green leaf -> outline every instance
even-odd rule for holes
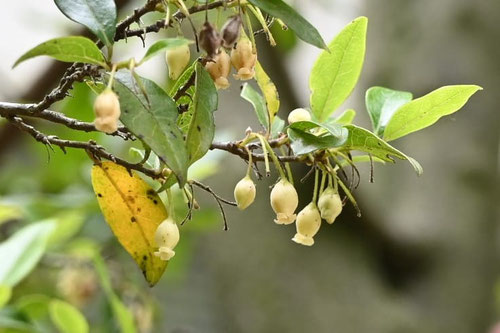
[[[70,19],[85,26],[90,30],[107,46],[113,45],[116,30],[117,12],[116,6],[114,0],[54,0],[61,12]]]
[[[456,85],[452,86],[444,86],[424,96],[414,100],[404,105],[396,111],[386,127],[384,134],[384,140],[390,141],[427,127],[433,124],[443,116],[451,114],[463,107],[471,96],[482,88],[476,85]]]
[[[312,25],[291,7],[282,0],[249,0],[250,3],[258,7],[272,16],[281,19],[290,29],[294,31],[297,36],[304,41],[319,48],[327,49],[327,46],[316,28]]]
[[[192,112],[182,115],[190,118],[186,141],[189,157],[190,164],[202,158],[208,151],[212,143],[215,132],[214,112],[217,108],[218,104],[218,96],[217,91],[212,79],[201,63],[197,63],[196,68],[196,75],[195,92],[193,100]]]
[[[13,68],[25,60],[44,55],[52,57],[60,61],[67,62],[79,62],[99,65],[105,67],[106,65],[104,57],[101,51],[97,47],[94,42],[87,38],[79,36],[68,36],[49,40],[33,48],[20,57],[13,66]]]
[[[276,138],[281,134],[279,133],[283,133],[285,126],[286,126],[285,121],[278,116],[275,116],[272,124],[271,133],[271,137],[272,139]]]
[[[273,124],[274,117],[278,113],[280,105],[279,95],[277,89],[275,85],[267,74],[264,70],[258,61],[255,68],[255,78],[259,87],[263,94],[265,99],[267,108],[266,109],[268,113],[269,123]]]
[[[137,332],[137,330],[134,321],[133,315],[129,309],[123,304],[119,298],[114,292],[111,285],[111,280],[105,264],[102,258],[99,254],[95,254],[93,257],[94,266],[99,277],[102,289],[104,292],[110,304],[114,316],[120,327],[120,331],[124,333],[133,333]]]
[[[325,121],[347,98],[351,93],[355,86],[359,78],[362,68],[365,54],[367,25],[368,21],[366,17],[359,17],[345,27],[329,45],[330,53],[324,51],[319,57],[312,70],[310,78],[311,100],[310,100],[312,111],[316,118],[321,122]]]
[[[266,103],[262,95],[259,93],[251,86],[245,82],[241,90],[240,96],[252,104],[258,119],[262,126],[267,130],[269,129],[269,118],[267,110]]]
[[[308,131],[312,129],[318,128],[318,127],[323,129],[331,135],[336,137],[342,141],[346,141],[348,133],[346,129],[342,125],[334,123],[320,123],[313,121],[300,121],[293,123],[288,127],[295,129],[303,131]],[[316,135],[324,133],[318,132],[317,131]]]
[[[372,123],[374,133],[381,137],[382,137],[386,126],[389,122],[396,111],[402,106],[412,100],[413,96],[410,92],[398,91],[382,87],[373,87],[368,89],[365,97],[366,107]]]
[[[89,332],[89,326],[85,318],[81,312],[76,308],[70,304],[66,302],[59,300],[52,300],[49,305],[49,314],[52,321],[55,325],[60,333],[85,333]]]
[[[340,149],[346,151],[355,150],[370,153],[372,156],[380,158],[381,160],[394,163],[395,162],[392,156],[396,157],[403,160],[408,160],[412,165],[419,176],[423,173],[423,169],[418,162],[390,145],[373,133],[363,128],[353,125],[348,125],[344,127],[349,131],[349,135],[347,141]]]
[[[122,107],[120,119],[134,135],[147,144],[166,165],[174,172],[181,186],[185,183],[187,177],[188,159],[188,154],[183,137],[183,134],[177,126],[178,109],[174,101],[169,97],[165,91],[152,81],[144,78],[140,78],[148,97],[149,103],[138,90],[129,72],[125,71],[120,71],[116,73],[114,86],[116,92],[119,96]]]
[[[165,51],[169,49],[173,49],[185,45],[191,44],[194,42],[187,39],[181,38],[168,38],[159,40],[149,47],[145,54],[143,58],[139,63],[140,65],[156,55],[160,52]]]
[[[14,234],[7,240],[0,244],[0,258],[2,258],[0,268],[0,284],[12,287],[22,280],[27,275],[31,272],[42,256],[46,248],[47,240],[54,228],[54,223],[49,221],[42,222],[31,224],[21,229]]]
[[[0,309],[4,307],[9,301],[11,297],[12,293],[12,288],[9,286],[4,285],[0,285]]]
[[[82,210],[77,210],[75,209],[61,212],[52,218],[56,224],[55,230],[51,234],[48,240],[48,244],[49,248],[55,247],[65,243],[79,232],[82,227],[85,220],[85,212]]]
[[[345,137],[338,137],[331,135],[322,136],[318,136],[297,128],[288,128],[287,132],[289,137],[291,141],[291,145],[292,149],[296,155],[308,154],[317,150],[324,149],[332,148],[341,146],[345,141]]]
[[[327,123],[331,123],[330,122],[343,125],[348,125],[352,123],[356,115],[356,111],[352,109],[348,109],[338,116],[331,119],[331,116],[327,122]]]
[[[363,163],[368,163],[372,161],[378,163],[384,164],[387,163],[383,160],[377,157],[373,156],[370,159],[370,155],[358,155],[356,156],[352,156],[351,160],[354,164]],[[344,168],[350,166],[350,164],[347,160],[343,159],[344,160],[339,161],[338,165],[340,168]]]

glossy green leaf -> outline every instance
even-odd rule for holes
[[[381,137],[382,137],[386,126],[389,122],[396,111],[402,106],[412,100],[413,96],[410,92],[398,91],[382,87],[373,87],[368,89],[366,93],[365,99],[367,110],[371,120],[374,133]]]
[[[188,159],[188,154],[183,137],[183,134],[177,126],[178,109],[174,101],[169,97],[165,91],[152,81],[147,79],[141,78],[142,82],[147,94],[149,102],[145,99],[143,95],[136,86],[129,72],[125,71],[120,71],[116,73],[114,87],[116,92],[119,96],[122,107],[120,119],[129,130],[136,136],[148,145],[165,164],[173,171],[182,186],[185,182],[187,177]]]
[[[325,51],[321,53],[314,66],[310,75],[311,103],[312,112],[320,122],[325,121],[347,98],[351,93],[355,86],[359,78],[362,68],[365,56],[367,25],[368,21],[366,17],[359,17],[345,27],[329,45],[330,52]]]
[[[212,79],[201,63],[197,63],[196,68],[196,74],[195,93],[193,99],[192,113],[185,113],[183,116],[189,117],[189,127],[187,133],[186,143],[189,156],[190,165],[191,164],[204,156],[208,151],[214,138],[215,130],[214,112],[216,111],[218,104],[218,96],[217,91]]]
[[[272,16],[281,19],[290,29],[294,31],[297,36],[304,41],[319,48],[327,49],[327,46],[316,28],[312,25],[291,7],[288,4],[281,0],[249,0],[250,3],[258,7]]]
[[[49,314],[52,321],[57,328],[60,333],[85,333],[89,332],[89,326],[85,318],[81,312],[76,308],[72,305],[66,302],[59,300],[52,300],[49,305]]]
[[[275,116],[272,124],[271,131],[271,138],[277,138],[282,132],[283,134],[286,125],[285,121],[278,116]]]
[[[111,281],[110,277],[105,264],[101,256],[96,253],[93,257],[93,263],[100,280],[101,287],[104,292],[112,310],[114,316],[120,327],[120,332],[125,333],[133,333],[137,332],[137,330],[134,321],[133,315],[129,309],[123,304],[119,298],[114,292],[112,288]]]
[[[403,160],[408,160],[419,176],[423,173],[423,169],[418,162],[390,145],[373,133],[363,128],[353,125],[348,125],[344,127],[349,131],[349,135],[347,141],[341,148],[341,150],[349,151],[354,150],[366,152],[385,161],[395,163],[393,156]]]
[[[12,288],[9,286],[0,284],[0,309],[4,307],[9,301],[12,295]]]
[[[162,39],[157,41],[149,47],[140,63],[144,63],[145,62],[159,53],[165,51],[169,49],[173,49],[181,46],[193,43],[193,41],[187,39],[181,38],[168,38]]]
[[[244,84],[239,95],[253,105],[256,114],[259,121],[263,127],[267,130],[269,129],[269,116],[267,111],[266,102],[263,96],[247,83]]]
[[[348,125],[352,123],[356,115],[356,114],[355,110],[351,109],[349,109],[340,114],[339,116],[332,119],[331,122],[343,125]],[[326,121],[329,122],[331,121]]]
[[[275,117],[279,110],[280,104],[279,95],[276,86],[271,79],[264,70],[258,61],[255,68],[255,78],[259,87],[263,94],[266,104],[269,121],[269,123],[273,124],[274,117]]]
[[[106,66],[104,57],[101,51],[97,47],[94,42],[87,38],[79,36],[68,36],[49,40],[29,50],[18,59],[13,66],[13,68],[23,61],[39,56],[46,55],[64,62],[79,62],[99,65],[104,67]]]
[[[116,6],[114,0],[54,0],[61,12],[70,19],[85,26],[95,34],[105,45],[109,46],[113,45],[116,30],[117,12]]]
[[[338,137],[331,135],[317,136],[306,131],[300,129],[288,128],[287,133],[290,139],[293,152],[297,155],[307,154],[316,151],[316,150],[332,148],[341,146],[345,141],[346,137]]]
[[[22,280],[25,276],[29,274],[41,258],[46,248],[47,240],[54,228],[54,222],[50,221],[44,221],[26,226],[19,230],[8,239],[0,244],[0,258],[2,258],[0,266],[0,284],[12,287]]]
[[[457,111],[464,106],[471,96],[483,88],[476,85],[455,85],[453,86],[444,86],[424,96],[414,100],[404,105],[396,111],[386,127],[384,133],[384,140],[390,141],[427,127],[433,124],[443,116],[451,114]]]

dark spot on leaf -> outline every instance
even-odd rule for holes
[[[148,259],[146,255],[144,255],[143,258],[143,260],[147,261],[146,260]]]
[[[131,203],[135,203],[135,201],[134,197],[133,197],[129,195],[128,197],[127,195],[127,200],[131,202]]]
[[[152,189],[148,189],[146,193],[148,195],[154,196],[155,195],[155,191]]]
[[[201,128],[198,124],[197,126],[197,130],[200,132],[201,132]]]
[[[131,222],[136,222],[137,221],[135,217],[131,217]]]
[[[144,135],[140,134],[138,134],[138,138],[143,139],[144,137]]]
[[[96,194],[99,196],[97,197],[103,197],[101,193]]]
[[[127,113],[130,112],[126,109],[124,109],[124,113]]]
[[[139,206],[137,209],[137,212],[141,212],[141,208]]]
[[[153,202],[156,206],[158,203],[159,202],[155,199],[154,198]]]

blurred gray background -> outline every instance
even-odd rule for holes
[[[500,78],[500,2],[493,0],[355,0],[293,1],[306,18],[316,25],[326,41],[330,41],[349,20],[361,15],[369,17],[367,56],[359,85],[342,109],[353,108],[358,112],[356,124],[369,125],[364,105],[364,91],[374,85],[413,92],[417,97],[446,84],[478,84],[484,88],[462,111],[442,119],[435,126],[394,142],[395,146],[420,161],[424,168],[424,175],[418,178],[407,163],[399,161],[394,165],[375,165],[375,184],[369,184],[369,168],[362,165],[362,183],[356,194],[364,216],[358,219],[350,206],[333,225],[323,225],[312,248],[305,248],[290,241],[295,228],[275,225],[267,194],[275,178],[258,182],[258,201],[245,212],[227,209],[231,229],[224,233],[218,225],[192,239],[190,255],[181,262],[171,261],[171,268],[182,265],[182,272],[146,292],[158,300],[159,316],[154,332],[448,332],[463,333],[488,332],[500,315],[494,290],[498,277],[498,220],[499,184],[498,159],[500,114],[498,107]],[[17,57],[32,46],[49,38],[79,32],[78,27],[59,13],[52,1],[3,2],[0,27],[10,32],[1,37],[0,98],[7,101],[36,100],[54,84],[61,67],[44,58],[32,60],[13,70],[9,69]],[[259,58],[278,87],[282,100],[280,114],[283,118],[295,107],[308,106],[308,73],[320,51],[300,41],[291,49],[270,49],[262,39]],[[220,108],[217,114],[218,128],[235,137],[242,137],[247,125],[258,127],[251,106],[239,98],[239,82],[232,81],[232,87],[220,94]],[[231,198],[234,185],[244,175],[245,163],[234,156],[225,156],[222,165],[223,171],[206,181],[222,195]],[[2,128],[0,135],[0,153],[5,164],[13,149],[12,135],[24,138],[25,134],[13,134],[12,129]],[[140,70],[144,76],[165,81],[164,59],[157,59]],[[123,52],[143,53],[139,39],[130,39],[127,45],[120,46]],[[300,184],[301,207],[310,200],[311,183]],[[130,0],[122,10],[121,18],[139,3]],[[306,173],[307,169],[295,169],[296,180]],[[202,205],[213,205],[210,198],[202,195]],[[45,166],[46,160],[42,159],[33,168]],[[81,170],[67,170],[81,176]]]

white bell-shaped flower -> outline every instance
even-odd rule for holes
[[[321,217],[325,220],[331,225],[335,220],[342,210],[342,201],[337,191],[332,187],[328,187],[320,196],[318,202],[318,207],[321,213]]]
[[[237,183],[234,190],[234,196],[239,209],[243,210],[252,204],[255,198],[256,194],[256,187],[254,183],[250,177],[246,176]]]
[[[162,260],[168,261],[175,255],[175,251],[173,251],[179,240],[180,236],[178,227],[175,221],[169,217],[160,224],[157,229],[155,234],[155,238],[156,246],[158,246],[159,250],[153,254],[157,255]]]
[[[118,127],[118,120],[121,114],[120,109],[120,104],[117,95],[110,89],[106,89],[97,97],[94,103],[94,112],[96,117],[94,121],[94,124],[97,130],[110,134],[116,131]]]
[[[293,185],[289,181],[285,179],[281,179],[272,189],[270,197],[271,205],[274,211],[278,215],[274,221],[278,224],[290,224],[294,222],[296,217],[295,211],[298,205],[298,195]]]
[[[321,223],[321,217],[318,208],[314,202],[312,202],[300,211],[297,217],[296,226],[297,233],[295,235],[292,239],[296,243],[308,246],[311,246],[315,243],[313,238],[318,231],[320,227]]]

